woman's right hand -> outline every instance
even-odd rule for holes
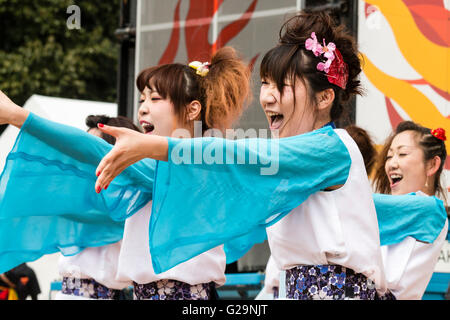
[[[17,105],[13,102],[0,90],[0,124],[10,124],[20,128],[23,124],[28,116],[29,112]]]
[[[166,137],[151,135],[146,135],[127,128],[114,127],[101,124],[97,125],[101,131],[116,138],[115,144],[112,150],[108,154],[103,157],[98,166],[96,171],[97,179],[95,187],[96,192],[100,193],[102,189],[106,189],[114,178],[118,176],[125,169],[136,162],[144,158],[152,158],[158,160],[167,161],[168,157],[168,142]]]

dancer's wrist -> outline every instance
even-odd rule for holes
[[[160,136],[146,136],[143,142],[142,146],[142,150],[145,150],[144,154],[146,158],[151,158],[156,160],[167,161],[168,159],[168,141],[166,137]]]
[[[8,119],[8,123],[20,129],[25,122],[30,112],[27,110],[16,105],[15,106],[14,111],[10,113]]]

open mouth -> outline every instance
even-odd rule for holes
[[[395,186],[402,180],[403,176],[398,174],[391,174],[390,176],[391,184],[391,188]]]
[[[269,119],[270,129],[275,130],[280,128],[283,122],[284,117],[282,114],[274,112],[267,111],[266,114],[267,115]]]
[[[154,125],[150,123],[145,121],[141,121],[141,125],[143,129],[145,134],[151,134],[154,130],[155,129]]]

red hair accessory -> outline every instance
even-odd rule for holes
[[[446,141],[445,130],[441,128],[436,128],[438,129],[433,129],[431,130],[431,134],[435,137],[443,141]]]
[[[338,86],[345,90],[349,75],[348,65],[344,61],[342,56],[340,52],[336,47],[336,45],[331,41],[327,46],[323,38],[323,46],[319,43],[315,32],[311,32],[311,38],[308,38],[305,43],[305,48],[313,52],[316,57],[323,56],[327,61],[322,61],[317,64],[317,69],[326,73],[329,82]]]
[[[345,90],[349,75],[348,66],[344,61],[341,54],[337,48],[335,51],[335,57],[336,57],[333,61],[330,66],[329,72],[327,74],[328,81],[340,87]]]

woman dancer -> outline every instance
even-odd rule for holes
[[[239,116],[250,97],[250,71],[232,48],[228,47],[217,50],[210,64],[193,63],[189,65],[174,64],[145,69],[138,78],[138,86],[142,93],[141,100],[142,104],[139,113],[140,122],[146,134],[154,136],[161,135],[182,134],[190,137],[194,136],[194,121],[200,121],[199,135],[208,134],[208,129],[225,130]],[[120,255],[118,281],[133,281],[135,286],[135,298],[140,299],[207,299],[214,298],[215,286],[224,283],[225,255],[221,246],[213,249],[161,275],[157,275],[153,272],[148,244],[148,221],[150,217],[151,201],[147,202],[144,206],[136,209],[137,213],[126,223]],[[20,127],[28,116],[19,108],[6,100],[7,114],[15,113],[21,120],[8,122]],[[135,199],[130,199],[131,205],[135,207]],[[107,192],[112,192],[113,183]],[[10,117],[7,121],[14,119],[18,117]],[[151,200],[151,197],[140,197]],[[84,150],[78,150],[82,155]],[[201,265],[202,272],[198,272]]]
[[[175,64],[154,67],[144,70],[137,79],[137,86],[141,93],[141,103],[138,114],[140,123],[147,135],[168,136],[184,133],[188,137],[207,135],[211,133],[211,129],[226,130],[240,114],[248,100],[250,92],[249,85],[250,72],[231,47],[227,47],[218,50],[205,70],[198,64],[185,65]],[[217,246],[161,274],[155,274],[151,262],[151,252],[149,248],[149,223],[151,215],[151,202],[126,221],[123,241],[119,259],[118,279],[133,281],[135,299],[188,299],[216,299],[215,287],[225,284],[225,256],[223,246]],[[194,124],[201,126],[195,128]]]
[[[404,121],[399,124],[393,134],[387,139],[381,152],[375,176],[375,184],[378,192],[397,196],[416,192],[417,196],[438,196],[445,201],[446,197],[445,189],[441,186],[441,176],[447,155],[444,141],[446,140],[444,129],[431,130],[411,121]],[[444,219],[437,229],[437,237],[430,240],[424,241],[417,237],[409,236],[398,243],[382,246],[382,251],[388,285],[391,291],[397,299],[421,299],[430,280],[443,243],[446,238],[448,227],[448,219]],[[428,226],[428,221],[434,217],[427,215],[422,218],[422,230]]]
[[[55,297],[56,300],[80,300],[107,299],[118,300],[122,298],[122,290],[132,285],[131,281],[121,281],[116,280],[119,253],[121,246],[121,241],[100,247],[87,248],[73,256],[61,256],[58,263],[59,274],[62,276],[62,290]],[[112,126],[128,128],[140,132],[140,130],[130,119],[121,116],[117,117],[109,117],[105,115],[90,115],[85,120],[88,133],[99,137],[112,145],[115,143],[115,138],[98,130],[97,123],[106,123]]]
[[[251,230],[266,227],[272,255],[278,268],[286,271],[286,297],[292,299],[375,299],[377,287],[381,295],[386,291],[377,220],[369,183],[361,155],[356,144],[344,130],[333,130],[333,124],[342,114],[345,102],[360,91],[358,76],[361,70],[354,39],[340,28],[334,26],[327,14],[303,12],[289,20],[282,28],[279,44],[265,55],[261,64],[262,83],[260,101],[272,131],[278,131],[280,139],[275,141],[259,139],[230,142],[222,139],[182,140],[158,137],[140,137],[126,130],[101,126],[101,130],[118,138],[117,146],[98,165],[97,191],[103,189],[122,169],[144,157],[167,161],[157,163],[153,212],[157,211],[158,219],[152,219],[150,225],[150,249],[155,270],[161,271],[228,238],[245,235]],[[193,159],[185,156],[186,150],[193,154],[201,150],[215,150],[214,157],[222,152],[225,156],[218,161],[192,165]],[[259,164],[230,165],[227,161],[233,150],[238,158],[248,159],[257,153]],[[176,228],[180,238],[162,239],[158,234],[172,224],[174,220],[178,221]],[[262,163],[275,163],[279,165],[278,171],[271,175],[261,175]],[[175,213],[170,203],[177,202],[178,195],[190,198],[182,210]],[[187,188],[181,181],[207,186],[198,189]],[[188,208],[195,208],[195,215],[186,216]],[[265,154],[259,150],[271,150]],[[209,219],[199,218],[206,215]]]
[[[442,242],[443,232],[445,235],[445,209],[440,201],[431,201],[426,205],[422,202],[419,207],[417,199],[403,196],[396,199],[378,194],[374,194],[374,200],[379,219],[380,235],[382,245],[383,261],[387,270],[388,276],[400,276],[405,279],[409,279],[410,284],[415,283],[410,275],[402,274],[398,272],[398,268],[405,263],[393,262],[393,258],[388,264],[386,258],[390,257],[386,253],[393,248],[401,248],[409,240],[404,240],[405,236],[394,241],[391,239],[392,228],[396,223],[392,221],[388,223],[384,222],[389,215],[395,220],[401,220],[402,216],[416,217],[413,219],[408,219],[407,224],[413,225],[417,230],[411,229],[408,238],[415,237],[429,242],[433,241],[434,251],[429,249],[427,251],[432,261],[438,252],[435,249],[440,247],[439,242]],[[367,172],[369,176],[374,166],[376,158],[375,156],[376,152],[373,142],[367,132],[363,129],[354,125],[346,127],[346,130],[355,141],[362,153]],[[279,290],[280,270],[278,270],[272,256],[267,263],[265,285],[257,299],[277,299]],[[400,281],[392,281],[388,284],[395,286],[391,289],[396,292],[398,298],[408,298],[405,294],[399,295],[398,288],[402,286]],[[409,127],[417,129],[421,127],[409,122],[405,122],[399,126],[399,130],[404,130]],[[380,160],[379,172],[385,173],[385,161],[386,155]],[[419,277],[426,279],[427,270],[414,275],[415,279]],[[379,298],[382,299],[395,299],[391,292]],[[391,136],[384,150],[385,155],[388,153],[388,145],[392,142],[393,136]],[[425,230],[427,225],[432,227],[429,234]],[[431,272],[429,267],[434,264],[428,260],[428,273]],[[417,287],[414,291],[410,291],[411,295],[409,298],[414,298],[413,292],[417,292]],[[404,229],[405,225],[397,224],[398,229]],[[387,179],[385,174],[380,177],[383,181]],[[393,207],[386,210],[386,203]],[[440,153],[442,157],[442,145],[439,145]],[[427,235],[434,234],[429,238],[425,238],[426,233]],[[419,223],[410,223],[414,221],[419,221]],[[416,259],[410,261],[417,263]],[[394,199],[400,201],[391,202]],[[434,144],[438,142],[435,139]],[[407,255],[402,257],[406,259]],[[422,262],[426,262],[425,258]],[[417,283],[421,283],[420,279]],[[420,168],[420,165],[415,168]]]

